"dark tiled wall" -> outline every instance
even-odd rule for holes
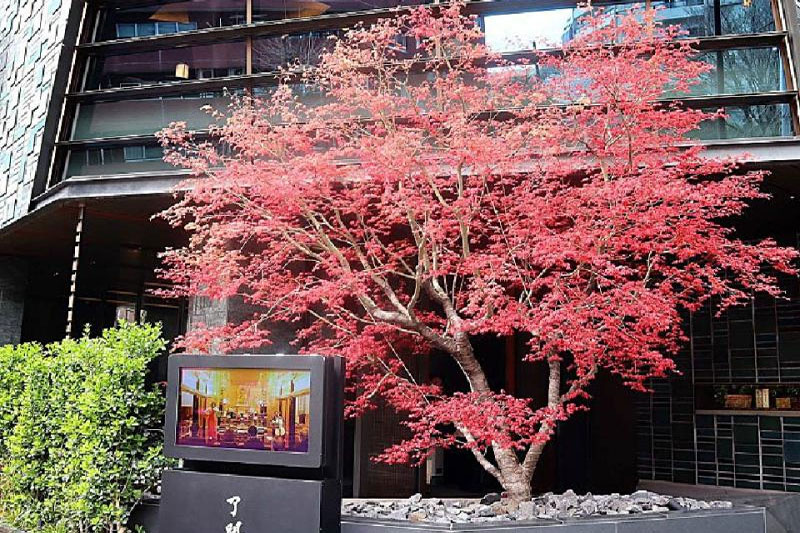
[[[688,348],[675,359],[681,374],[667,380],[660,380],[650,383],[653,394],[639,394],[637,401],[637,468],[640,479],[653,479],[695,484],[696,472],[696,460],[694,430],[694,397],[691,367],[691,352]]]
[[[775,416],[709,415],[697,415],[697,453],[698,483],[745,488],[763,489],[800,492],[800,418]]]
[[[780,282],[786,293],[787,299],[778,300],[765,296],[755,298],[750,304],[736,307],[716,317],[710,305],[693,315],[691,321],[691,331],[694,381],[701,384],[760,383],[800,383],[800,289],[797,278],[784,277]]]
[[[22,259],[5,256],[0,256],[0,345],[19,343],[21,333],[24,303],[25,288],[27,283],[28,269],[27,263]]]
[[[694,314],[688,322],[691,344],[675,359],[682,374],[652,384],[654,393],[640,396],[637,402],[637,466],[640,479],[647,479],[800,492],[800,418],[781,416],[695,415],[694,385],[767,384],[800,384],[800,286],[796,277],[781,280],[788,298],[781,301],[766,297],[757,298],[749,304],[715,316],[710,306]]]
[[[654,386],[654,394],[638,403],[637,458],[639,478],[735,487],[800,492],[800,417],[761,415],[755,416],[708,414],[694,416],[690,422],[684,422],[680,404],[685,398],[675,399],[671,381],[663,381]]]

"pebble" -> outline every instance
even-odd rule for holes
[[[420,493],[406,499],[383,501],[358,500],[344,501],[342,511],[343,515],[370,518],[446,524],[451,523],[474,523],[504,521],[527,521],[539,519],[560,519],[593,516],[660,513],[676,510],[695,510],[717,508],[732,508],[731,501],[702,501],[689,498],[675,497],[640,490],[628,495],[613,494],[607,495],[577,494],[571,489],[562,494],[547,493],[522,502],[517,506],[505,506],[499,493],[491,493],[479,500],[442,500],[438,498],[424,499]]]

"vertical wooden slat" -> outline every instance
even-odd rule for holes
[[[81,242],[85,213],[85,204],[81,203],[79,206],[75,232],[73,258],[71,272],[70,287],[69,292],[67,313],[66,334],[67,338],[72,336],[74,307],[76,294],[77,282],[77,277],[79,265],[81,246]]]

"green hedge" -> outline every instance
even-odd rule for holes
[[[67,340],[44,347],[37,344],[0,347],[0,507],[4,519],[23,530],[57,533],[120,532],[133,507],[145,491],[156,483],[166,462],[162,454],[163,397],[156,385],[147,385],[146,378],[148,364],[166,348],[158,326],[142,326],[121,323],[118,327],[104,331],[101,337]]]

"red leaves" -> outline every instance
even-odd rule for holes
[[[421,461],[434,446],[460,446],[478,451],[537,447],[547,440],[556,424],[586,404],[586,388],[600,369],[617,374],[632,388],[641,389],[646,380],[675,370],[671,357],[683,342],[679,316],[713,298],[728,307],[760,291],[777,294],[771,269],[789,273],[796,253],[767,241],[751,245],[737,240],[722,222],[741,213],[749,200],[759,197],[760,174],[738,172],[735,162],[708,160],[699,146],[688,148],[686,135],[712,115],[662,103],[661,98],[687,91],[707,69],[686,43],[672,43],[678,29],[658,27],[651,11],[610,18],[595,12],[584,20],[585,33],[563,47],[563,54],[537,56],[541,79],[531,75],[533,67],[503,64],[483,47],[477,27],[454,6],[437,18],[425,9],[350,32],[323,56],[319,70],[308,74],[304,87],[283,86],[265,101],[242,99],[234,104],[212,143],[194,144],[180,126],[163,135],[175,148],[170,157],[204,176],[188,183],[185,196],[165,216],[192,233],[189,247],[169,253],[167,277],[177,284],[176,293],[221,298],[239,295],[256,310],[251,320],[215,329],[200,328],[188,334],[185,345],[233,349],[267,343],[276,323],[292,329],[298,351],[343,355],[348,359],[350,414],[359,414],[380,399],[408,415],[409,438],[387,450],[382,459],[391,462]],[[567,387],[562,391],[557,375],[546,407],[488,389],[469,340],[476,334],[510,335],[519,332],[530,338],[526,361],[563,361]],[[420,383],[410,365],[433,350],[452,356],[463,370],[471,390],[448,395],[436,384]],[[398,34],[413,37],[418,46],[414,58],[397,52]],[[505,67],[486,71],[487,61]]]

